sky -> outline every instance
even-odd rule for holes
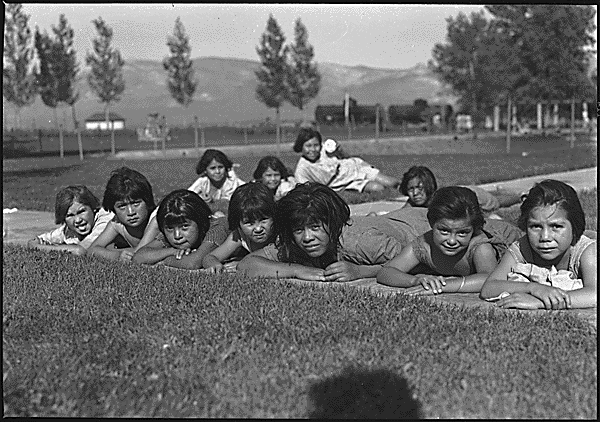
[[[98,4],[43,4],[23,3],[23,10],[30,16],[29,25],[33,31],[38,26],[42,32],[58,25],[59,15],[63,12],[75,32],[75,48],[83,64],[86,51],[92,51],[91,41],[96,35],[92,20],[101,16],[114,31],[113,46],[119,49],[125,61],[143,59],[160,61],[168,55],[167,36],[173,33],[175,20],[179,15],[189,37],[193,58],[212,56],[259,61],[256,50],[270,14],[276,19],[289,44],[293,41],[295,20],[300,17],[309,32],[308,40],[314,46],[316,62],[328,62],[351,66],[362,65],[374,68],[405,69],[429,61],[434,44],[445,42],[447,18],[463,12],[468,14],[484,9],[481,5],[425,5],[411,4],[395,5],[273,4]]]

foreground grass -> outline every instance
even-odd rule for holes
[[[360,290],[251,279],[238,276],[210,276],[198,273],[112,263],[57,253],[44,253],[8,245],[3,252],[3,392],[5,416],[97,417],[102,416],[299,418],[303,417],[548,418],[597,418],[597,349],[595,329],[566,312],[524,312],[442,306],[417,297],[381,297]]]
[[[534,139],[521,144],[515,143],[516,152],[508,155],[497,151],[497,141],[493,140],[488,144],[476,146],[481,150],[491,149],[489,154],[468,154],[469,143],[465,140],[455,144],[456,154],[403,154],[399,150],[398,155],[364,155],[363,158],[380,169],[383,173],[401,178],[404,172],[414,165],[428,166],[436,176],[439,186],[458,184],[478,184],[589,167],[597,166],[597,152],[595,146],[579,146],[573,149],[556,150],[544,147],[553,143]],[[17,208],[27,210],[53,211],[56,192],[62,187],[71,184],[85,184],[101,199],[111,170],[123,165],[136,169],[146,176],[152,185],[155,197],[157,201],[172,190],[188,186],[196,179],[195,167],[198,159],[188,158],[165,160],[107,160],[103,158],[92,158],[80,163],[72,159],[64,161],[53,159],[46,166],[43,159],[23,159],[6,163],[3,173],[3,200],[5,208]],[[343,192],[342,196],[350,204],[397,197],[399,192],[390,189],[380,193]],[[258,161],[258,157],[232,157],[240,166],[236,171],[243,180],[250,180]],[[299,158],[297,154],[284,154],[281,158],[285,165],[293,170]],[[532,151],[526,156],[521,155],[520,150]],[[479,143],[489,142],[480,139]]]

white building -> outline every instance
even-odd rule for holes
[[[85,130],[109,130],[110,126],[114,126],[114,130],[123,130],[125,127],[125,119],[117,114],[112,112],[109,113],[109,120],[110,122],[108,127],[105,119],[105,115],[102,111],[101,113],[96,113],[91,116],[85,120]]]

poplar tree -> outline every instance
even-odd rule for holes
[[[163,67],[168,73],[167,83],[170,94],[179,104],[187,108],[192,101],[198,84],[194,77],[193,62],[191,58],[191,48],[189,44],[189,37],[185,34],[185,29],[179,17],[176,18],[173,35],[167,37],[167,45],[170,51],[170,55],[163,60]]]
[[[287,89],[286,80],[288,72],[287,57],[288,48],[285,44],[285,38],[276,20],[270,14],[267,24],[266,31],[261,35],[260,46],[255,49],[259,56],[261,65],[259,69],[255,72],[258,82],[256,89],[256,95],[258,100],[266,105],[267,108],[274,108],[276,112],[277,133],[276,138],[279,152],[280,134],[280,109],[287,98]]]
[[[318,71],[317,64],[313,62],[314,54],[313,46],[308,43],[308,32],[306,28],[302,23],[299,17],[295,23],[295,42],[289,46],[289,50],[290,64],[289,62],[287,77],[288,101],[295,107],[302,111],[307,103],[318,95],[320,88],[321,77]]]
[[[35,77],[33,69],[34,50],[31,31],[28,26],[29,16],[22,11],[22,5],[18,3],[8,3],[5,7],[3,76],[3,95],[4,99],[15,106],[15,127],[20,126],[20,112],[21,108],[32,105],[35,100],[36,94]]]
[[[109,119],[110,107],[111,103],[120,101],[123,92],[125,88],[125,83],[123,77],[123,67],[125,63],[119,51],[111,46],[113,35],[113,31],[100,16],[99,18],[92,21],[98,33],[98,37],[92,40],[93,48],[93,53],[88,52],[86,56],[86,64],[90,66],[91,70],[87,78],[88,83],[93,92],[98,96],[100,103],[104,103],[105,118],[107,127],[110,127]],[[111,154],[115,154],[114,130],[111,130]]]

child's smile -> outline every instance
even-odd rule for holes
[[[473,235],[473,228],[469,219],[441,219],[435,222],[433,226],[433,244],[445,255],[450,256],[454,256],[467,249]]]
[[[93,228],[95,215],[90,206],[82,204],[74,200],[72,204],[68,209],[65,218],[65,222],[68,228],[71,230],[81,239],[90,234]]]

